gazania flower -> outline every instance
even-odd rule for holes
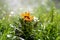
[[[32,21],[33,20],[33,16],[31,16],[29,12],[24,12],[26,13],[22,13],[21,16],[25,21]]]

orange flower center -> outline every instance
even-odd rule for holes
[[[31,16],[29,12],[24,12],[26,13],[22,13],[21,16],[25,21],[32,21],[33,20],[33,16]]]

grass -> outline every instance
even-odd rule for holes
[[[56,8],[52,7],[50,9],[49,11],[48,10],[46,10],[46,8],[40,7],[34,10],[34,14],[31,14],[35,16],[38,17],[39,20],[39,22],[37,22],[37,25],[36,22],[33,21],[31,23],[26,23],[26,24],[24,24],[24,21],[21,20],[21,19],[19,21],[20,15],[17,15],[17,16],[12,16],[12,17],[10,17],[7,15],[3,17],[0,19],[0,40],[21,40],[19,39],[21,35],[24,36],[23,38],[26,40],[60,40],[60,13],[59,10],[56,9]],[[11,36],[11,37],[8,37],[7,35]],[[35,27],[34,24],[36,24]],[[33,27],[32,29],[31,27]],[[24,29],[25,31],[23,31]],[[32,35],[31,37],[30,35]],[[24,25],[26,25],[24,26]],[[30,26],[32,26],[30,27]],[[28,29],[28,28],[30,28]],[[27,31],[27,30],[29,30]],[[27,32],[29,32],[27,33]],[[19,34],[17,35],[17,34]],[[17,36],[15,37],[15,36]],[[23,23],[22,22],[23,22]],[[22,26],[22,27],[21,26]],[[23,28],[24,27],[24,28]],[[26,30],[25,30],[26,29]],[[20,30],[21,30],[21,31]],[[22,32],[21,31],[22,31]],[[23,32],[23,33],[22,33]],[[26,33],[25,32],[26,32]],[[12,36],[11,35],[12,35]],[[25,35],[25,36],[24,35]],[[32,37],[32,38],[31,38]],[[29,39],[30,38],[30,39]]]

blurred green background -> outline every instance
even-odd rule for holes
[[[15,29],[15,27],[16,27],[20,26],[18,25],[19,21],[18,20],[20,16],[20,13],[27,11],[30,11],[32,15],[36,16],[37,17],[41,19],[39,19],[40,21],[37,28],[36,28],[35,32],[34,32],[36,36],[36,40],[60,40],[60,0],[0,0],[0,40],[17,40],[15,39],[16,37],[14,33]]]

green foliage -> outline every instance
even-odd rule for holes
[[[27,22],[20,18],[20,16],[18,15],[14,17],[14,16],[9,17],[8,15],[10,14],[8,14],[0,19],[0,40],[20,40],[22,38],[26,40],[40,40],[38,39],[43,40],[60,40],[60,14],[59,10],[58,10],[53,7],[52,6],[48,12],[46,9],[47,8],[40,7],[38,8],[34,11],[34,15],[38,17],[39,21],[38,22],[30,21],[32,22]],[[9,35],[9,36],[8,37],[8,35]]]

